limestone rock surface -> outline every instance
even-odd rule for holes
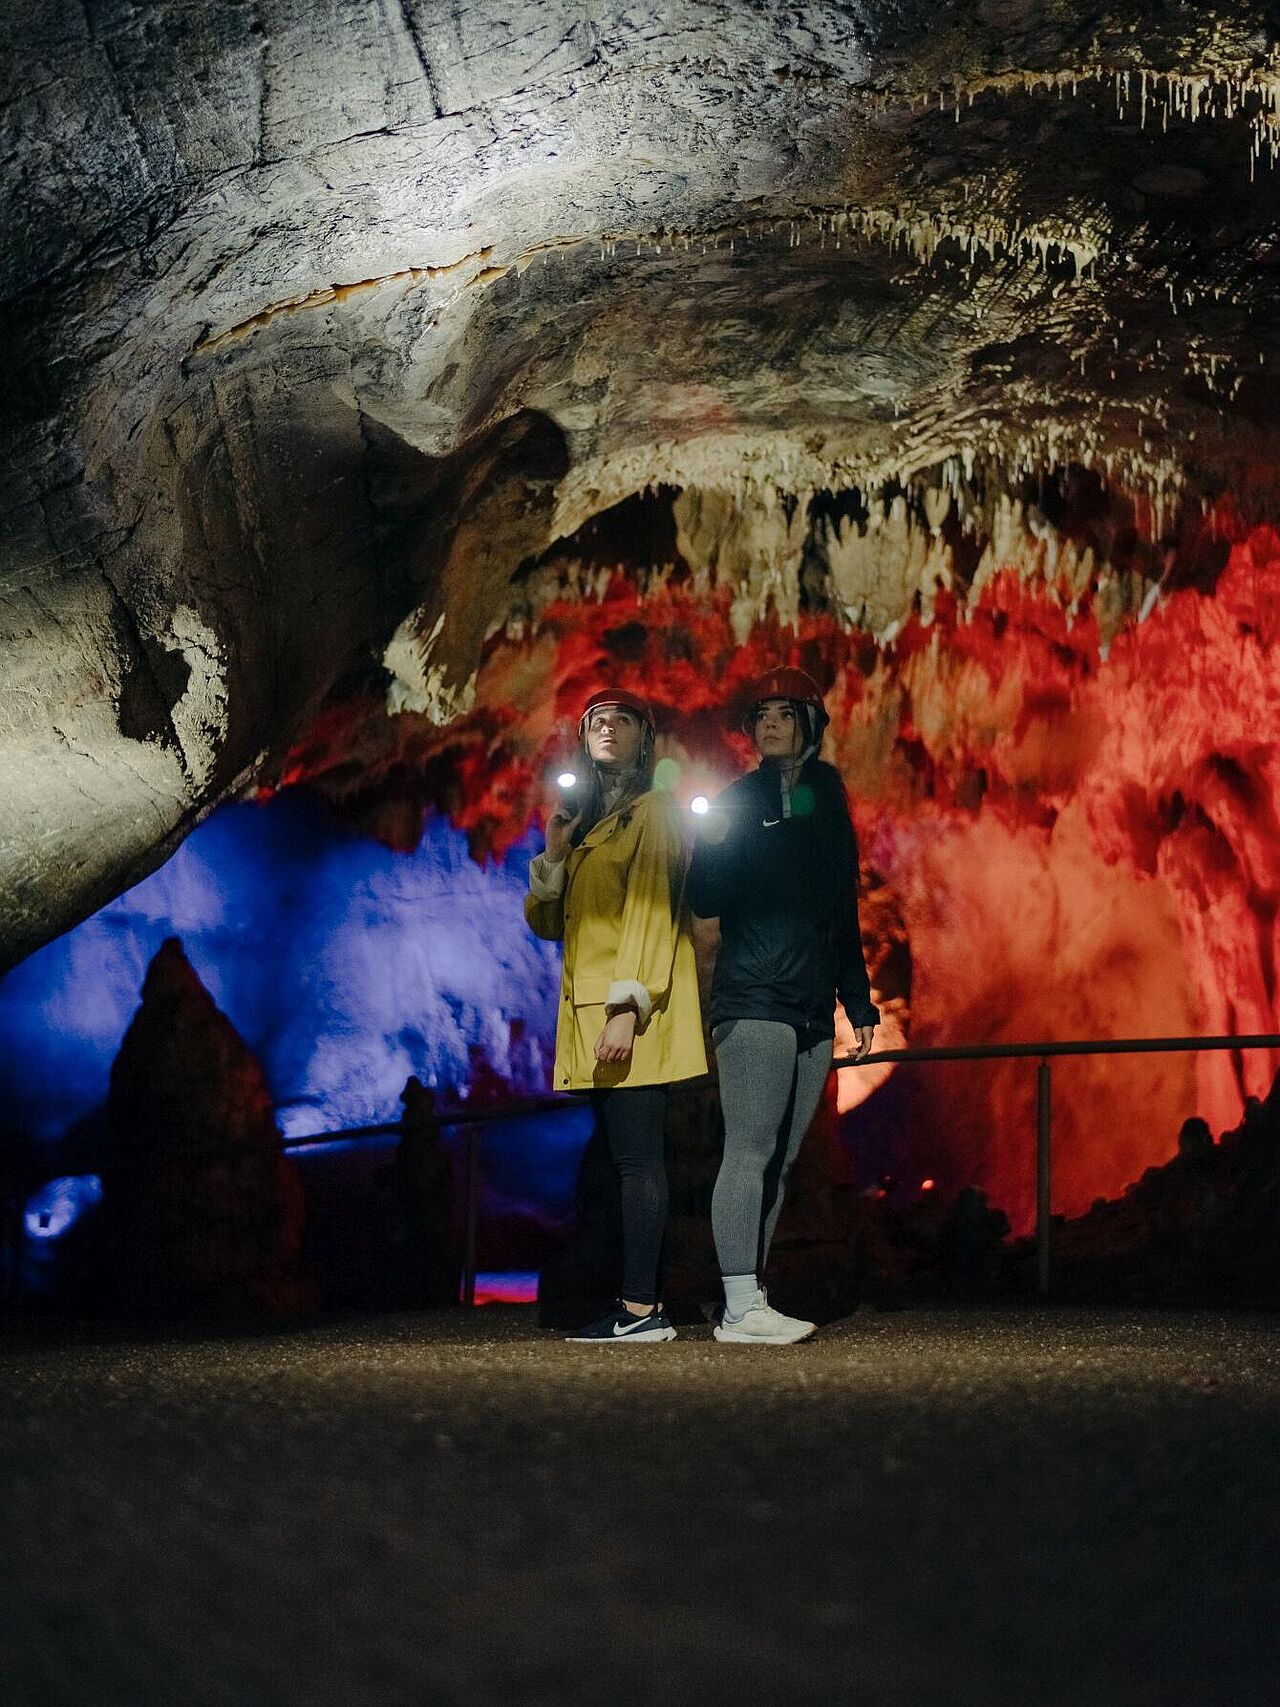
[[[1228,488],[1260,512],[1274,504],[1280,81],[1275,8],[1229,0],[819,0],[807,6],[668,0],[649,6],[310,0],[16,0],[0,22],[0,96],[6,111],[0,313],[4,445],[0,465],[0,957],[9,964],[140,877],[215,803],[272,776],[328,694],[354,677],[375,681],[389,708],[446,719],[468,708],[486,637],[512,614],[520,566],[611,507],[661,483],[677,490],[699,564],[740,581],[739,623],[796,606],[798,577],[828,576],[844,620],[887,643],[916,602],[975,579],[961,536],[1026,545],[1029,575],[1067,550],[1033,490],[1082,466],[1146,506],[1148,555],[1072,571],[1112,625],[1158,589],[1175,512]],[[858,496],[847,514],[812,510],[822,492]]]

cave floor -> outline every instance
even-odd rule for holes
[[[530,1309],[490,1307],[474,1312],[345,1319],[267,1333],[131,1332],[94,1325],[25,1327],[0,1344],[0,1698],[9,1706],[152,1704],[639,1702],[989,1704],[1274,1703],[1280,1691],[1280,1317],[1059,1310],[861,1312],[800,1348],[720,1348],[702,1328],[658,1348],[569,1347],[538,1330]]]

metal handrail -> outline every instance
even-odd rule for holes
[[[476,1293],[481,1127],[496,1120],[511,1119],[576,1105],[577,1099],[554,1093],[497,1104],[486,1104],[431,1112],[431,1118],[439,1128],[460,1127],[466,1130],[464,1161],[463,1233],[464,1239],[461,1285],[461,1301],[467,1308],[474,1307]],[[282,1148],[287,1153],[311,1146],[354,1138],[383,1136],[404,1132],[403,1122],[394,1122],[339,1130],[285,1141]]]
[[[502,1103],[483,1104],[436,1111],[433,1115],[435,1123],[442,1128],[478,1125],[496,1120],[509,1119],[575,1105],[576,1099],[564,1094],[554,1093]],[[403,1132],[403,1120],[397,1120],[282,1139],[282,1150],[290,1151],[309,1146],[354,1138],[384,1136]]]
[[[498,1103],[463,1106],[433,1111],[434,1124],[442,1129],[459,1128],[465,1129],[463,1221],[464,1245],[461,1286],[462,1300],[469,1307],[475,1303],[480,1185],[480,1141],[483,1126],[493,1121],[511,1119],[578,1105],[579,1098],[553,1093]],[[403,1120],[377,1123],[281,1139],[281,1153],[288,1154],[329,1143],[403,1135]],[[50,1171],[47,1161],[33,1154],[26,1169],[7,1159],[0,1196],[0,1208],[17,1192],[25,1193],[66,1171],[66,1164],[56,1173]],[[140,1166],[140,1158],[126,1150],[99,1159],[90,1152],[77,1155],[72,1172],[118,1174]],[[206,1150],[183,1151],[184,1162],[222,1154],[212,1146]],[[0,1229],[0,1238],[16,1238],[6,1226]],[[14,1196],[13,1211],[20,1218],[21,1211]]]
[[[849,1056],[834,1059],[833,1067],[863,1066],[886,1061],[924,1061],[1011,1058],[1041,1058],[1076,1055],[1186,1052],[1267,1047],[1280,1049],[1280,1034],[1250,1034],[1236,1036],[1139,1038],[1100,1040],[1011,1043],[1007,1044],[935,1046],[876,1051],[859,1060]]]
[[[968,1060],[1037,1059],[1036,1238],[1038,1286],[1042,1294],[1049,1293],[1051,1276],[1052,1118],[1051,1058],[1073,1056],[1230,1051],[1264,1048],[1280,1050],[1280,1034],[1251,1034],[1236,1036],[1135,1038],[917,1047],[873,1051],[863,1058],[835,1057],[833,1072],[876,1065]],[[577,1097],[555,1093],[498,1104],[486,1104],[436,1111],[433,1119],[440,1128],[466,1128],[464,1188],[462,1302],[471,1307],[475,1300],[482,1127],[491,1122],[580,1105]],[[347,1139],[382,1137],[404,1132],[402,1120],[301,1136],[281,1141],[284,1153]],[[105,1166],[117,1169],[129,1166],[131,1157],[113,1157]],[[35,1178],[51,1177],[40,1171]]]
[[[1263,1048],[1280,1049],[1280,1034],[1251,1034],[1236,1036],[1140,1038],[925,1047],[875,1051],[862,1058],[838,1057],[832,1063],[836,1071],[888,1062],[900,1063],[1017,1058],[1037,1058],[1036,1220],[1035,1229],[1038,1289],[1043,1296],[1049,1294],[1051,1275],[1052,1123],[1052,1057],[1073,1056],[1233,1051]]]

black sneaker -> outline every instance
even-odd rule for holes
[[[575,1343],[617,1344],[635,1342],[653,1343],[675,1340],[676,1331],[665,1314],[655,1308],[647,1316],[637,1316],[620,1303],[608,1312],[576,1333],[564,1336],[567,1341]]]

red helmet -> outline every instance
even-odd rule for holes
[[[647,728],[651,739],[657,732],[653,713],[647,702],[640,697],[625,690],[605,689],[592,695],[582,710],[578,727],[579,739],[584,736],[588,719],[593,710],[607,706],[623,707],[636,715]]]
[[[753,687],[750,705],[746,721],[747,731],[751,732],[755,713],[761,704],[769,700],[783,699],[808,707],[812,715],[812,738],[818,741],[830,720],[815,680],[804,670],[794,667],[785,666],[772,669],[759,679]]]

